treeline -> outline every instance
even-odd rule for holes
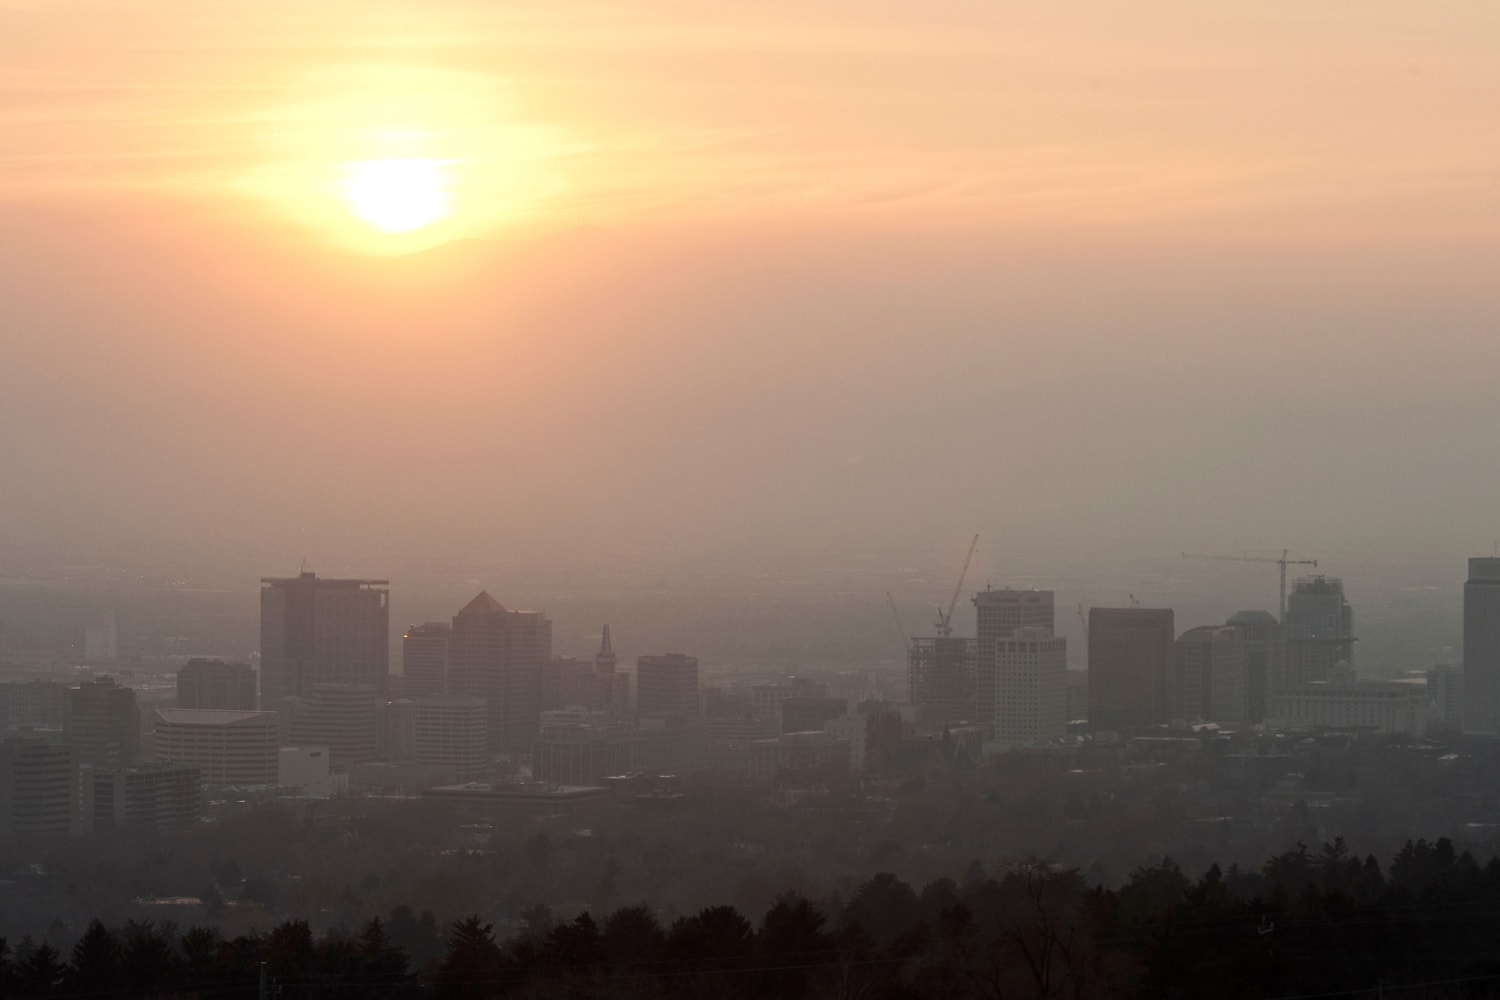
[[[1312,851],[1303,844],[1268,861],[1257,872],[1216,866],[1194,881],[1169,859],[1138,869],[1118,891],[1088,887],[1079,872],[1030,860],[989,878],[976,863],[959,883],[943,878],[918,890],[891,875],[877,875],[848,896],[815,902],[789,893],[755,923],[731,906],[715,907],[663,924],[646,905],[621,908],[598,920],[588,914],[550,928],[536,911],[528,931],[504,942],[478,915],[456,921],[428,959],[411,960],[426,947],[394,944],[389,924],[373,919],[357,933],[313,934],[305,922],[287,921],[262,934],[226,939],[210,928],[186,931],[137,922],[112,930],[95,921],[67,954],[25,940],[13,950],[0,941],[0,995],[25,997],[257,997],[262,988],[275,997],[555,997],[898,998],[1299,997],[1365,993],[1399,998],[1492,996],[1500,985],[1500,859],[1481,865],[1447,841],[1407,843],[1384,871],[1373,857],[1353,857],[1340,839]],[[422,925],[407,912],[395,916],[410,929]]]

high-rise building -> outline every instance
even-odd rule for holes
[[[977,671],[977,722],[983,727],[988,738],[1005,746],[1020,745],[1064,737],[1067,731],[1066,639],[1054,635],[1050,626],[1018,627],[1001,636],[981,640]]]
[[[485,591],[480,593],[454,617],[449,642],[449,693],[486,699],[489,714],[488,735],[491,752],[529,753],[536,739],[540,707],[542,673],[551,656],[551,623],[541,611],[509,611]]]
[[[461,696],[437,696],[415,700],[414,759],[418,765],[450,768],[459,783],[485,778],[489,771],[488,736],[488,711],[485,699]]]
[[[389,670],[389,631],[388,580],[320,579],[313,572],[302,572],[295,578],[262,578],[261,601],[261,705],[270,706],[286,696],[306,696],[313,683],[360,684],[384,691]]]
[[[1267,611],[1241,611],[1230,617],[1227,624],[1237,630],[1243,639],[1245,650],[1246,721],[1253,724],[1265,721],[1272,695],[1287,686],[1285,676],[1285,642],[1283,630],[1277,618]]]
[[[1090,726],[1096,730],[1113,730],[1152,726],[1170,721],[1173,702],[1171,681],[1175,639],[1173,610],[1132,607],[1128,608],[1090,608],[1088,619],[1088,697]]]
[[[679,653],[637,657],[636,677],[637,716],[643,719],[699,719],[699,666],[696,658]]]
[[[1429,707],[1429,720],[1432,729],[1440,731],[1460,731],[1462,724],[1464,705],[1464,675],[1462,666],[1449,664],[1435,666],[1426,671],[1426,691]]]
[[[377,759],[379,693],[373,686],[349,684],[313,684],[290,728],[291,743],[302,746],[327,746],[330,752],[330,761],[333,766],[342,766]]]
[[[1246,680],[1247,643],[1241,631],[1232,625],[1196,627],[1183,633],[1176,642],[1176,695],[1172,714],[1188,720],[1204,720],[1218,722],[1245,722],[1249,713],[1249,694]]]
[[[982,647],[984,642],[1008,636],[1018,628],[1044,628],[1050,632],[1055,631],[1054,608],[1054,593],[1050,591],[1005,588],[1000,590],[988,589],[978,592],[973,599],[976,609],[977,635]]]
[[[255,671],[248,663],[196,658],[190,660],[177,674],[176,684],[178,708],[252,711],[257,708],[257,689]]]
[[[119,685],[111,677],[98,677],[69,691],[69,719],[67,729],[70,740],[79,748],[81,763],[101,767],[127,767],[136,761],[140,750],[141,721],[135,691]]]
[[[78,748],[70,745],[52,744],[37,736],[0,740],[0,835],[33,836],[65,836],[77,831],[80,825],[79,764]]]
[[[278,730],[276,713],[218,710],[200,710],[168,708],[156,711],[155,748],[157,759],[171,763],[197,768],[204,787],[273,787],[278,781]]]
[[[1464,707],[1462,728],[1465,733],[1480,735],[1500,735],[1500,558],[1483,557],[1469,559],[1468,579],[1464,587],[1463,674]]]
[[[451,624],[446,621],[411,625],[404,634],[402,642],[404,693],[408,699],[448,694],[448,652]]]
[[[1286,619],[1283,624],[1286,646],[1285,687],[1294,687],[1331,679],[1341,662],[1352,667],[1354,638],[1352,628],[1352,609],[1346,601],[1341,579],[1318,575],[1299,578],[1288,598]]]

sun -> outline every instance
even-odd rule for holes
[[[388,233],[408,233],[439,222],[450,213],[449,161],[417,158],[365,159],[351,164],[342,186],[343,198],[350,213],[373,228]]]

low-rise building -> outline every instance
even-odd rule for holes
[[[162,762],[154,762],[121,769],[103,769],[90,772],[87,805],[89,825],[97,832],[121,828],[151,829],[161,831],[178,829],[191,824],[201,815],[203,798],[200,772],[196,767]]]
[[[1389,733],[1399,733],[1418,738],[1425,736],[1427,719],[1427,698],[1422,686],[1390,682],[1364,681],[1343,684],[1313,683],[1287,688],[1272,696],[1267,726],[1282,728],[1360,728]]]

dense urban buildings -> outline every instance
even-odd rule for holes
[[[1463,620],[1463,687],[1464,695],[1463,732],[1480,735],[1500,735],[1500,558],[1481,557],[1469,559],[1467,580],[1464,587]]]
[[[491,752],[530,753],[536,738],[541,699],[542,674],[551,657],[552,624],[541,611],[509,611],[485,591],[480,593],[453,618],[449,644],[449,693],[488,699],[489,741]]]
[[[1091,608],[1088,617],[1088,689],[1089,721],[1092,729],[1109,731],[1152,726],[1170,721],[1173,706],[1172,673],[1175,639],[1173,610],[1132,607],[1128,608]]]
[[[1299,578],[1288,598],[1286,619],[1283,624],[1286,646],[1285,687],[1293,687],[1332,679],[1342,663],[1351,669],[1354,661],[1353,652],[1352,610],[1346,600],[1341,579],[1319,575]]]
[[[368,685],[384,692],[389,672],[389,628],[388,581],[360,579],[321,579],[306,570],[293,578],[263,578],[261,592],[261,705],[268,708],[287,696],[305,697],[315,683]]]
[[[1272,697],[1268,722],[1275,728],[1357,728],[1421,738],[1426,732],[1428,709],[1425,691],[1419,686],[1395,682],[1366,681],[1345,683],[1317,682],[1285,689]]]
[[[258,708],[255,670],[248,663],[196,658],[191,660],[176,674],[176,703],[178,708],[233,710],[249,711]]]

